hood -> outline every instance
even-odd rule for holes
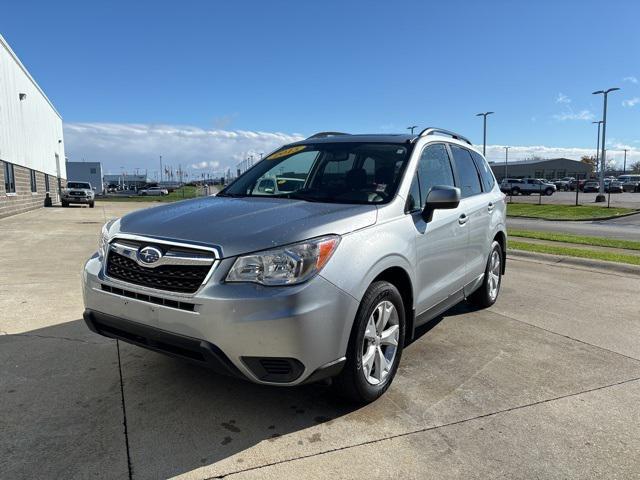
[[[377,216],[377,207],[373,205],[358,205],[315,203],[296,200],[255,197],[236,198],[222,197],[207,197],[199,199],[182,201],[153,208],[136,211],[122,217],[119,223],[119,232],[218,246],[223,258],[274,247],[329,234],[343,234],[375,224]]]

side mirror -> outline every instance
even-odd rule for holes
[[[461,194],[459,188],[450,186],[441,186],[435,185],[429,191],[424,208],[422,212],[422,217],[426,222],[430,222],[433,216],[433,212],[437,209],[453,209],[457,208],[460,202]]]

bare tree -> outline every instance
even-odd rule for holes
[[[589,165],[592,173],[596,171],[597,169],[597,160],[595,156],[586,156],[586,155],[581,157],[581,162]]]
[[[634,173],[640,173],[640,161],[635,161],[631,166],[631,171]]]

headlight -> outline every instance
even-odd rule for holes
[[[98,243],[98,252],[100,258],[104,258],[106,254],[108,246],[109,240],[109,232],[110,228],[116,220],[115,219],[109,221],[103,225],[99,238]]]
[[[331,235],[271,250],[264,251],[249,255],[238,257],[226,278],[226,282],[252,282],[270,286],[298,284],[311,278],[321,270],[331,257],[339,243],[340,237],[336,235]]]

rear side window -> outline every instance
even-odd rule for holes
[[[459,187],[461,188],[462,198],[466,198],[478,194],[482,192],[479,176],[474,162],[471,156],[471,152],[456,145],[450,145],[452,152],[458,178]]]
[[[495,179],[493,174],[485,159],[481,155],[476,152],[471,152],[473,158],[475,162],[480,175],[484,191],[487,192],[492,190],[495,183]]]

